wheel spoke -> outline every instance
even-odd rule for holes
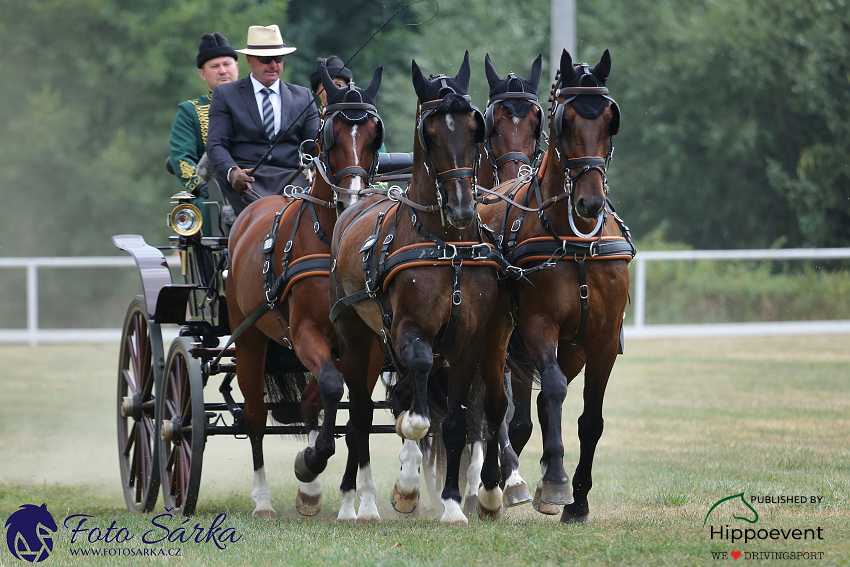
[[[173,400],[166,398],[164,407],[165,411],[163,417],[163,418],[169,420],[179,413],[178,412],[176,405]]]
[[[128,369],[122,369],[121,372],[122,376],[127,384],[129,388],[130,394],[134,394],[138,392],[138,390],[135,381],[132,376]]]
[[[125,457],[129,456],[131,451],[135,445],[135,443],[137,432],[138,422],[134,422],[131,430],[124,440],[125,446],[123,453]]]

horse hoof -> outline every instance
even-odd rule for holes
[[[560,521],[563,523],[586,523],[590,515],[588,507],[576,507],[574,504],[565,506]]]
[[[381,521],[380,517],[367,516],[365,517],[358,517],[355,521],[355,523],[359,524],[378,523]]]
[[[504,506],[508,508],[524,504],[531,501],[532,497],[529,493],[526,482],[522,482],[519,484],[505,488],[503,498]]]
[[[418,490],[410,494],[405,494],[399,491],[397,486],[394,485],[391,496],[391,504],[396,511],[403,514],[409,514],[415,511],[417,507],[419,499],[419,492]]]
[[[272,508],[267,510],[255,510],[252,514],[252,516],[260,518],[264,520],[276,520],[278,517],[276,513]]]
[[[299,490],[296,497],[296,503],[295,503],[298,513],[304,516],[311,517],[315,516],[320,512],[322,505],[322,493],[314,496],[309,496],[304,494]]]
[[[477,507],[478,515],[480,520],[487,520],[496,521],[501,518],[503,509],[500,507],[495,510],[489,510],[483,507],[479,500]]]
[[[560,510],[560,505],[548,503],[541,500],[542,487],[538,486],[535,493],[532,503],[533,509],[542,514],[549,515],[556,515]]]
[[[474,494],[469,494],[465,497],[462,510],[464,515],[468,517],[472,515],[479,507],[478,502],[478,496]]]
[[[540,500],[548,504],[563,505],[572,504],[574,500],[569,482],[561,483],[550,483],[542,480],[540,488]]]
[[[295,458],[294,469],[295,476],[300,482],[309,483],[315,480],[318,475],[310,471],[306,464],[304,455],[305,451],[300,451]]]

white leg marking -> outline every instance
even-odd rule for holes
[[[422,454],[417,441],[406,439],[403,442],[403,448],[398,459],[401,461],[401,470],[397,477],[396,486],[401,493],[406,494],[411,494],[419,491],[420,481],[419,468],[422,461]]]
[[[262,467],[254,472],[254,477],[253,486],[251,494],[251,498],[255,508],[252,515],[256,516],[260,513],[266,511],[270,511],[277,515],[271,505],[270,498],[270,491],[265,476],[264,467]]]
[[[482,485],[478,492],[478,502],[481,507],[487,510],[494,511],[501,509],[502,503],[503,493],[501,489],[498,485],[492,490],[486,490]]]
[[[380,520],[380,518],[376,504],[377,486],[372,477],[370,464],[360,469],[357,487],[357,493],[360,498],[360,506],[356,518],[358,520]]]
[[[467,490],[467,496],[476,496],[479,492],[479,487],[481,483],[481,470],[483,466],[483,461],[484,457],[483,450],[483,442],[475,441],[473,445],[472,453],[467,473],[467,479],[468,483]]]
[[[517,470],[513,470],[508,478],[505,483],[506,488],[524,483],[525,482]]]
[[[427,433],[430,427],[430,422],[428,418],[408,411],[403,418],[401,428],[404,438],[416,441],[424,437]]]
[[[443,499],[442,501],[444,508],[444,513],[440,520],[443,523],[460,523],[466,525],[468,524],[468,520],[461,510],[460,504],[452,499],[447,500]]]
[[[344,491],[340,490],[339,492],[341,503],[340,509],[338,514],[337,521],[354,521],[356,518],[356,511],[354,505],[356,497],[356,493],[355,490]]]

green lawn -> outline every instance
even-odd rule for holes
[[[420,518],[397,519],[387,501],[398,467],[399,439],[388,435],[373,437],[373,464],[384,522],[376,525],[347,525],[334,523],[340,502],[336,492],[343,465],[344,443],[324,474],[325,506],[317,519],[301,519],[294,510],[295,481],[291,462],[303,439],[266,438],[266,462],[273,503],[282,519],[269,523],[250,517],[251,464],[248,441],[218,438],[208,441],[198,512],[191,520],[159,518],[153,525],[154,514],[139,517],[126,512],[120,491],[115,453],[114,399],[117,347],[111,345],[22,347],[0,346],[4,367],[0,392],[0,523],[22,504],[46,504],[59,525],[54,553],[43,565],[151,564],[202,565],[700,565],[713,564],[712,552],[823,552],[816,565],[850,564],[850,346],[850,336],[831,336],[631,341],[615,366],[605,403],[606,428],[595,456],[590,522],[583,525],[564,525],[534,512],[528,505],[511,510],[496,524],[471,519],[469,527],[444,527],[434,519],[442,510],[424,510]],[[221,551],[212,543],[140,543],[145,532],[154,540],[168,532],[179,538],[181,525],[191,535],[193,526],[209,527],[221,512],[227,515],[219,525],[240,540]],[[87,525],[105,531],[113,523],[135,537],[126,543],[70,543],[71,533],[61,522],[71,514],[93,514]],[[571,472],[577,459],[576,420],[581,410],[581,378],[572,385],[565,406],[566,464]],[[807,496],[806,504],[753,503],[759,521],[753,525],[732,516],[753,516],[738,500],[717,507],[703,526],[707,513],[717,500],[743,492],[747,501],[754,496]],[[522,459],[522,473],[532,486],[539,478],[540,430],[536,428]],[[129,553],[139,549],[181,554],[177,557],[72,557],[69,548]],[[710,528],[765,530],[762,541],[711,540]],[[819,528],[823,539],[770,539],[767,534]],[[776,559],[761,561],[740,557],[747,564],[798,564],[807,560]],[[2,546],[0,565],[22,565]],[[207,387],[207,398],[218,401],[216,388]],[[388,423],[382,411],[375,416]]]

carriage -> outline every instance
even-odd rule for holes
[[[564,50],[550,101],[549,146],[540,162],[539,139],[545,114],[536,97],[541,57],[533,64],[532,77],[517,91],[509,88],[518,77],[500,78],[486,59],[491,101],[484,115],[470,102],[468,52],[457,76],[425,76],[413,61],[413,83],[419,100],[413,154],[406,162],[412,171],[407,188],[373,189],[373,166],[379,170],[383,125],[373,103],[383,69],[378,68],[368,89],[337,89],[324,70],[323,83],[330,100],[319,136],[321,159],[310,158],[318,173],[311,193],[290,191],[251,203],[227,235],[199,236],[202,215],[187,194],[178,194],[169,220],[185,283],[175,285],[162,252],[133,235],[115,236],[114,243],[135,258],[145,291],[131,303],[123,329],[118,381],[118,441],[125,500],[131,510],[152,510],[161,484],[166,508],[191,515],[197,502],[204,447],[208,436],[248,434],[254,461],[254,515],[275,518],[263,465],[263,434],[305,433],[304,427],[282,419],[313,385],[314,418],[300,406],[311,444],[295,458],[295,475],[301,483],[295,505],[303,515],[315,515],[321,502],[320,475],[334,451],[335,438],[345,434],[349,457],[340,487],[340,520],[379,521],[369,454],[369,433],[394,432],[403,438],[402,469],[391,494],[393,507],[404,514],[414,511],[419,498],[420,441],[440,430],[445,451],[444,523],[466,523],[468,509],[461,510],[460,455],[469,439],[477,440],[482,457],[468,491],[480,518],[498,519],[503,508],[532,500],[518,472],[518,455],[531,432],[531,380],[541,383],[538,407],[544,441],[543,471],[533,503],[540,513],[556,514],[562,505],[564,523],[587,519],[591,463],[602,430],[601,397],[622,342],[622,322],[628,290],[628,263],[635,254],[628,231],[608,201],[607,170],[619,124],[619,109],[604,84],[611,66],[607,50],[596,67],[574,63]],[[561,413],[568,383],[585,367],[584,414],[578,419],[581,456],[571,488],[562,462]],[[264,398],[263,375],[269,376],[271,359],[279,372],[312,377],[297,383],[298,399]],[[409,399],[378,404],[370,398],[380,372],[397,369]],[[490,158],[494,183],[514,168],[513,179],[489,190],[477,184],[482,147]],[[444,412],[438,425],[430,420],[434,375],[441,375]],[[205,403],[202,390],[211,376],[221,376],[222,403]],[[511,350],[510,379],[517,410],[508,424],[505,361]],[[372,425],[373,408],[392,408],[396,425]],[[162,344],[162,324],[181,326],[166,356]],[[237,403],[230,393],[236,367],[245,404]],[[349,409],[349,427],[336,427],[336,410]],[[288,277],[327,275],[312,287]],[[266,427],[269,409],[282,425]],[[343,382],[349,387],[350,403],[342,402]],[[513,125],[500,134],[498,123]],[[333,308],[317,298],[326,294]]]
[[[117,397],[117,428],[121,481],[128,510],[146,512],[154,509],[161,485],[164,506],[186,515],[193,514],[198,498],[204,451],[208,437],[219,435],[245,436],[244,403],[237,402],[231,393],[235,376],[234,347],[222,347],[222,342],[230,335],[225,298],[228,258],[228,235],[221,216],[221,204],[213,200],[206,203],[218,213],[210,216],[217,221],[216,236],[200,236],[202,213],[191,202],[195,197],[182,191],[172,197],[173,210],[168,216],[168,224],[175,232],[167,246],[154,247],[138,235],[113,235],[113,244],[133,257],[141,278],[143,292],[131,301],[123,325],[119,358]],[[411,154],[380,154],[378,173],[388,180],[397,180],[410,165]],[[279,348],[269,352],[283,372],[306,373],[306,369],[291,348]],[[282,435],[305,434],[305,427],[299,424],[268,425],[265,433]],[[175,282],[163,251],[172,251],[180,256],[180,282]],[[220,401],[205,400],[204,390],[211,378],[219,381]],[[163,342],[163,326],[178,327],[177,335],[166,350]],[[373,432],[394,433],[394,425],[374,425]],[[375,401],[376,408],[388,408],[387,401]],[[343,435],[346,427],[337,425],[335,435]],[[269,411],[277,410],[275,402],[268,402]],[[342,402],[339,409],[348,409],[348,402]]]

